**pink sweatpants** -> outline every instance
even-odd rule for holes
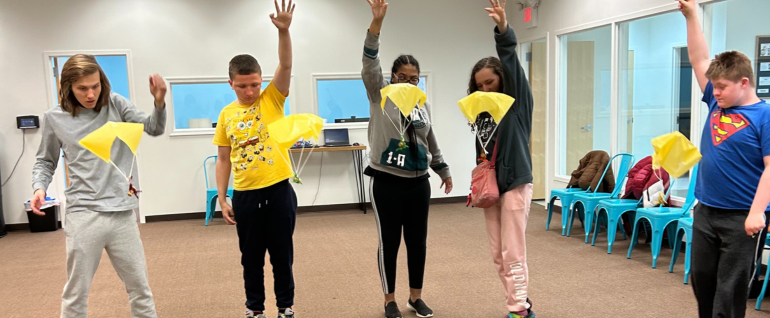
[[[511,313],[525,310],[531,306],[527,303],[528,293],[528,270],[526,260],[526,248],[525,233],[532,196],[533,184],[524,184],[502,194],[499,201],[492,207],[484,209],[487,230],[494,261],[501,279],[506,297],[506,306]]]

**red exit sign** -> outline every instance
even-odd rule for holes
[[[531,7],[529,8],[524,9],[524,22],[530,22],[532,19],[532,9]]]

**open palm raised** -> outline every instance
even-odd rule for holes
[[[291,23],[294,10],[296,5],[292,4],[292,0],[289,0],[288,6],[286,5],[286,1],[282,0],[282,4],[280,9],[278,5],[277,0],[274,1],[277,14],[270,14],[270,17],[275,26],[280,30],[288,30]]]
[[[493,19],[497,25],[500,32],[504,32],[504,29],[507,28],[507,21],[505,12],[505,8],[506,0],[503,0],[501,5],[500,0],[489,0],[493,8],[485,8],[485,9]]]
[[[385,2],[385,0],[367,0],[367,1],[371,7],[373,16],[373,19],[378,20],[383,20],[386,14],[388,3]]]
[[[156,73],[149,77],[149,85],[151,93],[155,99],[155,103],[156,107],[162,107],[165,105],[165,101],[164,101],[167,90],[166,84],[164,80],[160,75]]]

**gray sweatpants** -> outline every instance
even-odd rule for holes
[[[93,277],[99,265],[102,253],[105,249],[117,273],[123,282],[128,293],[132,316],[136,318],[153,318],[157,317],[152,294],[149,288],[144,251],[133,210],[121,212],[77,212],[67,214],[65,231],[66,239],[68,281],[63,290],[61,318],[76,318],[87,317],[87,303],[89,291]]]

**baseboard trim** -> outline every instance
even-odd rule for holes
[[[194,219],[204,219],[206,212],[190,212],[192,213],[168,214],[164,215],[160,215],[146,216],[144,221],[147,223],[159,222],[172,221],[189,220]],[[216,211],[214,217],[217,218],[223,217],[221,211]]]
[[[441,204],[460,203],[466,203],[469,197],[465,196],[453,196],[455,197],[435,198],[431,199],[431,204]]]
[[[21,223],[17,224],[6,224],[6,231],[10,232],[13,231],[28,231],[30,230],[29,223]],[[57,221],[57,229],[61,229],[62,227],[61,221]]]
[[[172,214],[162,215],[145,216],[146,223],[157,222],[172,221],[198,219],[205,219],[205,212],[193,212],[191,213]],[[322,205],[314,206],[300,206],[297,210],[299,213],[314,212],[337,211],[350,210],[359,210],[360,206],[359,203],[349,203],[345,204]],[[443,204],[464,203],[468,200],[466,196],[455,196],[457,197],[435,198],[431,198],[431,204]],[[222,217],[221,211],[216,211],[214,217],[218,218]],[[372,211],[371,203],[367,202],[366,205],[367,211]]]

